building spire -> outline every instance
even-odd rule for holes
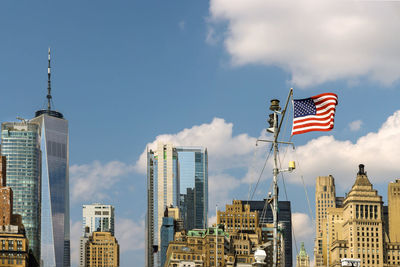
[[[47,89],[48,91],[46,98],[47,98],[47,109],[42,109],[35,112],[35,117],[38,117],[44,114],[46,114],[49,116],[50,116],[63,119],[63,114],[57,111],[51,109],[52,96],[51,93],[51,61],[51,51],[49,46],[48,51],[48,85]]]
[[[49,46],[48,53],[48,89],[47,87],[48,91],[47,97],[48,103],[47,109],[50,111],[51,109],[51,98],[52,100],[51,91],[51,72],[50,59],[51,61],[50,54],[50,48]]]

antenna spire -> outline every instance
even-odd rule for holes
[[[51,110],[51,98],[52,100],[51,91],[51,73],[50,58],[51,60],[50,55],[50,48],[49,46],[48,53],[48,89],[47,87],[48,91],[47,97],[48,103],[47,109],[50,110]]]

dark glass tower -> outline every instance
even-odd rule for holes
[[[185,230],[200,229],[207,229],[208,198],[208,158],[207,149],[200,147],[177,147],[176,149],[178,154],[179,170],[180,203],[181,215],[184,221]]]
[[[51,103],[50,66],[50,51],[49,49],[48,70],[48,105],[47,109],[36,111],[35,118],[30,121],[39,125],[39,137],[42,154],[42,164],[41,169],[42,173],[41,194],[41,201],[42,205],[41,212],[41,259],[43,267],[70,267],[70,227],[69,204],[69,151],[68,122],[61,113],[51,109]]]
[[[283,234],[285,253],[285,267],[292,267],[292,231],[291,210],[291,206],[290,201],[278,201],[278,221],[283,227]],[[258,211],[259,213],[260,223],[273,223],[273,214],[271,208],[271,206],[267,204],[265,200],[263,201],[252,201],[242,200],[242,204],[250,204],[250,211]]]

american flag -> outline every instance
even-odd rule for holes
[[[325,93],[319,95],[304,99],[293,100],[294,102],[294,117],[293,122],[292,135],[305,133],[312,131],[330,131],[334,126],[334,118],[336,106],[338,102],[338,98],[336,94],[332,93]]]

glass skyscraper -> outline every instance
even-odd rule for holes
[[[21,122],[8,122],[2,123],[1,130],[1,137],[2,145],[1,154],[6,157],[7,161],[6,165],[7,185],[11,187],[14,195],[13,202],[13,214],[20,214],[26,231],[26,235],[29,241],[29,246],[32,250],[35,257],[38,262],[40,261],[40,233],[41,229],[40,216],[40,204],[41,200],[40,195],[40,188],[41,182],[40,177],[41,159],[39,127],[36,123],[32,123],[24,120]]]
[[[156,151],[147,151],[147,197],[148,203],[146,219],[146,267],[160,266],[161,262],[160,252],[161,248],[160,231],[164,214],[165,208],[173,206],[179,208],[181,216],[184,222],[184,227],[186,230],[207,228],[208,196],[208,160],[207,149],[200,147],[175,147],[171,144],[158,143]]]
[[[208,198],[208,158],[207,149],[200,147],[175,147],[178,154],[179,170],[180,205],[181,215],[184,221],[184,226],[186,230],[199,229],[207,229]]]
[[[178,158],[176,150],[171,144],[158,143],[156,151],[149,150],[147,153],[147,202],[146,227],[146,267],[160,266],[161,262],[160,248],[161,244],[160,232],[165,209],[167,207],[173,206],[175,207],[179,206],[179,185],[178,162]]]
[[[41,259],[43,267],[70,267],[70,228],[69,205],[69,151],[68,128],[68,121],[64,119],[62,114],[53,110],[48,109],[36,111],[36,117],[30,121],[39,124],[39,142],[42,153],[41,172],[42,170],[41,199],[42,206],[41,215]]]

